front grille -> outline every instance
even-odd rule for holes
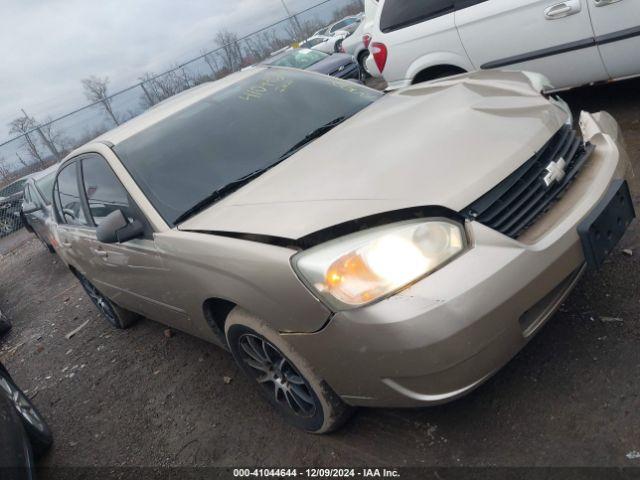
[[[493,189],[461,212],[466,217],[477,221],[512,238],[517,238],[555,203],[560,199],[587,160],[594,149],[593,145],[583,143],[577,133],[568,126],[563,126],[539,152]],[[560,178],[563,170],[565,176]]]

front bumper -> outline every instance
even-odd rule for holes
[[[350,405],[401,407],[443,403],[463,395],[482,383],[511,359],[532,337],[555,311],[580,277],[585,261],[576,226],[602,199],[613,179],[627,179],[632,173],[620,141],[617,123],[607,114],[582,114],[581,122],[584,138],[597,146],[588,163],[563,198],[517,241],[475,222],[467,224],[473,245],[472,249],[441,270],[388,299],[364,308],[336,314],[326,327],[317,333],[285,335],[286,340],[314,366],[319,374]]]

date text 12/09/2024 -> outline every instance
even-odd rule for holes
[[[399,478],[400,474],[397,469],[377,468],[307,468],[303,469],[291,468],[259,468],[257,469],[233,469],[233,476],[237,478],[248,477],[280,478],[289,477],[315,478]]]

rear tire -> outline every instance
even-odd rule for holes
[[[366,67],[366,61],[370,54],[368,50],[364,50],[358,54],[357,60],[360,66],[362,74],[363,79],[368,79],[371,75],[367,72]]]
[[[88,279],[81,274],[77,273],[76,275],[82,286],[85,291],[98,310],[107,321],[114,327],[118,329],[127,329],[141,317],[141,316],[118,306],[101,293]]]
[[[254,381],[264,397],[287,422],[310,433],[321,434],[328,433],[339,428],[349,419],[353,412],[353,408],[346,405],[330,387],[327,383],[316,374],[308,363],[283,340],[282,336],[272,329],[263,321],[236,306],[229,314],[225,326],[227,341],[236,362],[247,376]]]

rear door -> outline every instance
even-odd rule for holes
[[[472,62],[477,69],[527,70],[544,74],[555,88],[564,88],[609,79],[596,45],[587,5],[587,0],[456,0],[456,24],[463,44]]]
[[[90,154],[83,157],[81,161],[81,187],[85,194],[89,220],[93,226],[88,235],[83,237],[84,249],[88,252],[87,263],[88,278],[108,297],[120,306],[166,324],[184,328],[187,317],[183,310],[174,305],[174,293],[167,285],[168,272],[157,250],[152,231],[147,222],[105,159],[97,154]],[[98,241],[96,237],[96,229],[108,214],[119,208],[130,219],[137,219],[147,225],[147,232],[144,237],[121,243],[105,244]]]
[[[587,0],[588,6],[599,49],[607,71],[612,78],[617,78],[640,75],[640,0]]]

